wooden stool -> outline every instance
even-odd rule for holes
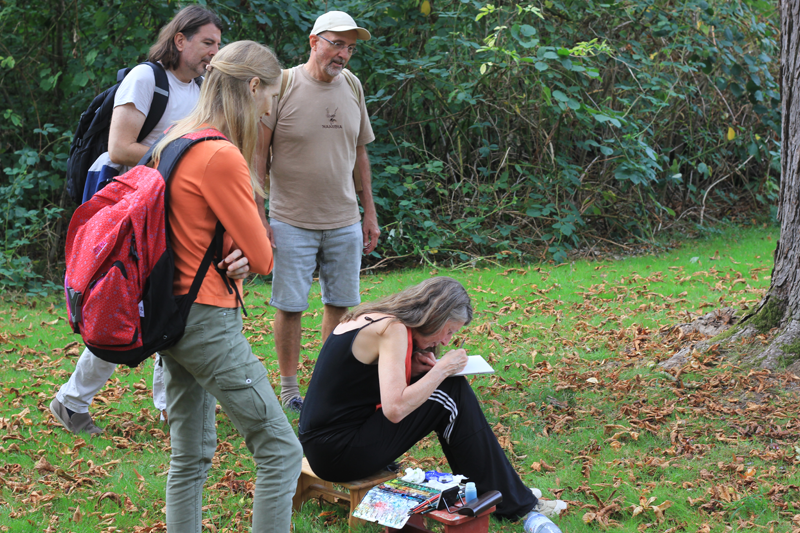
[[[341,504],[349,503],[349,527],[353,528],[356,524],[364,524],[364,521],[353,517],[353,512],[369,490],[373,487],[397,477],[397,474],[387,470],[383,470],[365,478],[348,482],[336,483],[336,485],[343,487],[347,492],[336,490],[333,483],[320,479],[313,471],[304,456],[302,463],[302,468],[293,502],[293,509],[298,510],[305,501],[314,498]]]
[[[416,514],[412,515],[406,525],[401,529],[385,528],[385,533],[393,533],[397,532],[410,533],[431,533],[431,531],[425,527],[424,519],[427,518],[443,524],[445,533],[488,533],[489,516],[497,508],[493,506],[477,516],[471,517],[463,515],[449,513],[445,510],[439,511],[433,511],[424,515]]]

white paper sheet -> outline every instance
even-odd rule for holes
[[[464,375],[479,374],[494,373],[494,369],[489,364],[481,355],[468,355],[469,360],[465,368],[460,372],[454,375],[462,376]]]

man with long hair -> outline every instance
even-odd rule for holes
[[[154,70],[146,64],[138,65],[125,77],[116,93],[109,134],[109,143],[106,164],[111,165],[120,173],[137,164],[163,131],[176,121],[182,119],[192,111],[200,95],[198,79],[219,49],[221,37],[222,23],[216,14],[200,6],[190,6],[179,11],[173,19],[161,29],[158,40],[149,51],[148,61],[159,64],[165,69],[169,85],[169,98],[163,115],[152,131],[141,142],[137,140],[151,106],[156,88]],[[113,374],[117,365],[99,359],[87,347],[82,354],[71,377],[60,389],[50,405],[51,412],[70,432],[96,434],[104,431],[95,424],[88,410],[93,398]],[[153,381],[154,404],[164,417],[166,406],[163,371],[159,357],[157,353]]]

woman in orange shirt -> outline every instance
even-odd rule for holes
[[[289,532],[293,496],[301,466],[302,450],[270,384],[264,365],[254,356],[242,330],[242,321],[236,297],[217,272],[209,269],[193,305],[181,341],[161,354],[164,365],[172,452],[166,492],[166,519],[169,533],[200,533],[202,526],[202,490],[216,447],[215,406],[218,401],[245,440],[257,467],[252,532]],[[254,193],[263,194],[254,170],[253,155],[257,139],[257,122],[271,111],[272,100],[279,93],[281,72],[278,60],[270,49],[249,40],[226,45],[209,63],[197,107],[189,116],[178,122],[154,148],[153,158],[156,162],[168,143],[186,135],[223,134],[228,140],[206,140],[191,147],[177,165],[168,184],[170,237],[175,259],[174,295],[187,294],[219,220],[226,229],[224,248],[226,259],[219,264],[239,287],[249,271],[267,275],[272,269],[272,249],[258,214]]]

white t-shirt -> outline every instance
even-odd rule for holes
[[[152,131],[141,143],[146,146],[152,146],[161,133],[175,122],[187,116],[194,108],[199,98],[200,88],[193,80],[185,83],[178,79],[170,70],[166,70],[169,87],[169,96],[167,106],[163,115]],[[115,96],[114,107],[131,103],[135,105],[136,109],[146,116],[152,104],[155,86],[155,76],[151,67],[144,63],[133,68],[120,84]]]

